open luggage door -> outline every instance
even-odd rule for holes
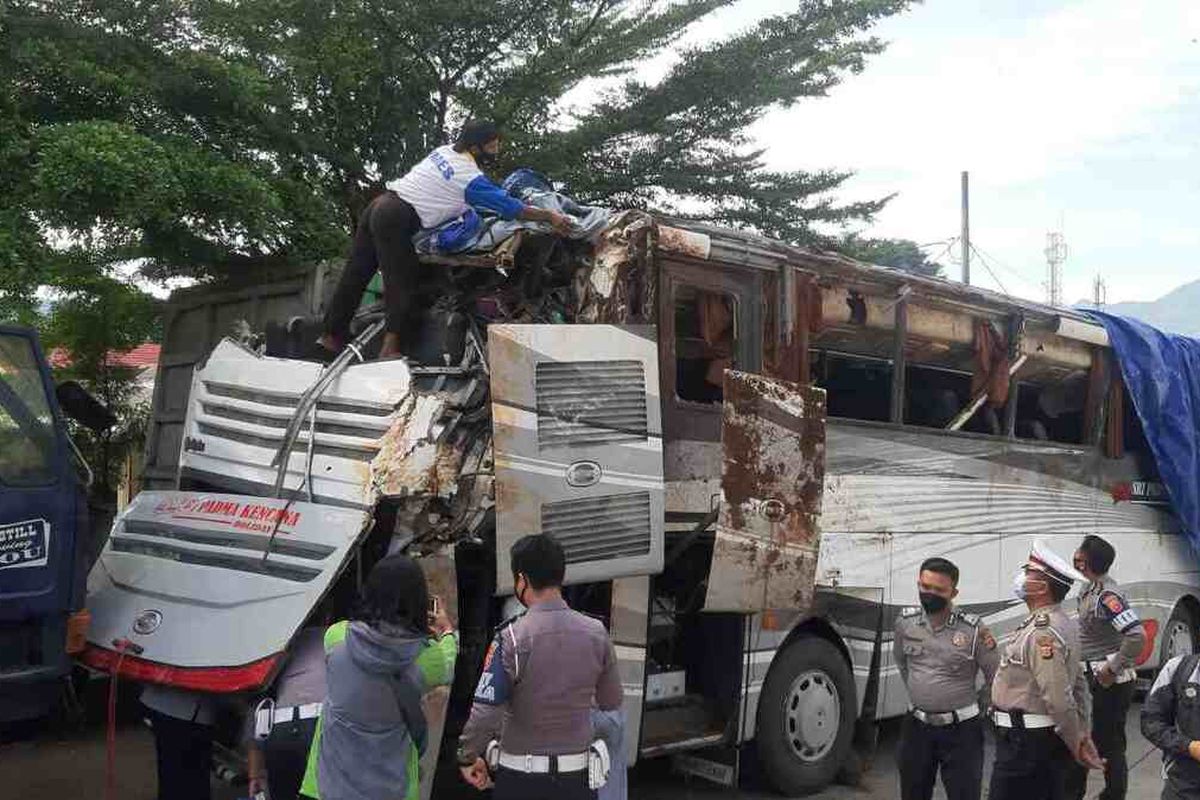
[[[825,464],[825,392],[821,389],[730,370],[725,372],[722,426],[722,492],[705,607],[706,611],[751,612],[766,610],[805,610],[811,606],[819,546],[818,518],[820,514]]]
[[[503,594],[513,589],[508,550],[517,539],[528,534],[552,534],[567,551],[567,582],[587,582],[658,573],[663,563],[664,507],[662,431],[655,329],[647,326],[553,325],[493,325],[488,328],[495,457],[497,534],[497,591]]]

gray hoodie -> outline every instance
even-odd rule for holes
[[[426,721],[420,704],[425,685],[417,661],[425,636],[401,627],[386,627],[381,630],[361,622],[353,622],[347,627],[344,642],[327,641],[327,673],[328,693],[322,711],[322,724],[317,771],[320,794],[323,800],[395,800],[406,797],[417,756],[426,748]]]

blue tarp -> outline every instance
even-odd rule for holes
[[[1200,339],[1165,333],[1137,320],[1089,310],[1089,314],[1104,325],[1121,369],[1122,375],[1174,510],[1195,551],[1200,553]]]

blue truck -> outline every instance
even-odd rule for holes
[[[115,421],[110,413],[75,382],[54,386],[48,364],[34,329],[0,324],[0,723],[42,716],[56,705],[72,670],[71,643],[83,644],[88,617],[84,609],[86,576],[93,552],[87,495],[92,473],[68,435],[65,414],[94,430],[104,430]]]

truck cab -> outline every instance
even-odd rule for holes
[[[35,331],[18,326],[0,325],[0,722],[42,716],[57,703],[72,664],[68,649],[68,629],[83,625],[84,586],[89,548],[86,487],[72,458],[72,447],[46,361]]]

